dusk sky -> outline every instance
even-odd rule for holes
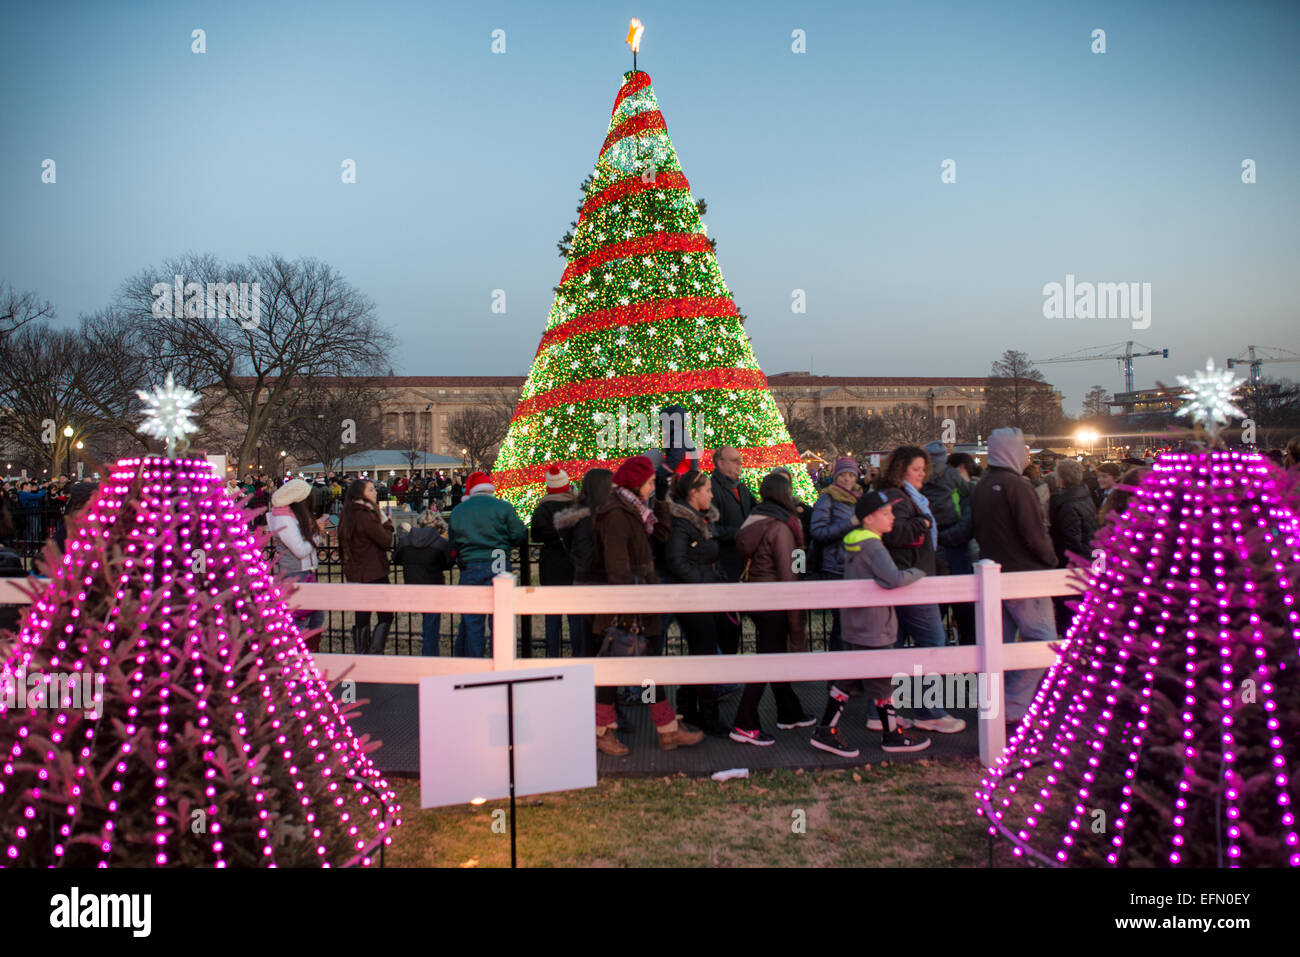
[[[1300,5],[1291,2],[941,3],[562,3],[6,3],[0,17],[0,101],[7,131],[0,159],[0,278],[52,300],[62,326],[109,303],[124,278],[191,250],[235,261],[267,253],[324,259],[369,297],[402,343],[392,362],[399,375],[525,375],[564,265],[556,251],[605,136],[610,110],[631,56],[623,41],[632,15],[647,25],[638,65],[649,74],[694,197],[708,199],[707,228],[764,370],[840,375],[979,376],[1008,347],[1042,358],[1130,339],[1170,351],[1170,360],[1139,360],[1139,388],[1264,344],[1300,352],[1295,292],[1300,249]],[[1119,318],[1045,319],[1043,286],[1075,281],[1151,283],[1150,328]],[[1088,386],[1123,387],[1115,362],[1043,366],[1074,415]],[[1265,366],[1266,374],[1300,378],[1300,364]],[[191,53],[191,30],[205,29],[207,53]],[[340,182],[343,159],[357,161],[357,183]],[[493,289],[506,290],[507,314],[491,313]],[[793,290],[806,291],[807,315],[791,314]],[[40,182],[44,159],[57,161],[57,183]],[[492,30],[505,30],[506,53],[492,54]],[[792,30],[805,31],[806,53],[792,53]],[[955,161],[956,183],[940,182],[946,159]],[[1105,53],[1092,53],[1094,29],[1105,30]],[[1256,183],[1242,183],[1244,160],[1254,160]]]

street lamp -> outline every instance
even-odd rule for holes
[[[72,455],[72,445],[71,440],[75,433],[71,425],[67,425],[63,431],[63,435],[69,440],[68,444],[67,459],[67,473],[70,477],[72,469],[71,461]]]

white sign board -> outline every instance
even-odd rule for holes
[[[426,677],[419,681],[419,740],[422,808],[509,797],[509,741],[507,687],[505,681],[513,682],[515,796],[597,786],[593,667],[589,664]]]
[[[209,454],[205,456],[213,466],[218,476],[224,481],[227,479],[227,457],[223,454]]]

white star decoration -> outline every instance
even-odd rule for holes
[[[169,371],[163,387],[156,387],[152,394],[137,390],[137,394],[145,404],[146,419],[140,428],[144,433],[166,441],[168,456],[173,458],[179,442],[182,452],[189,446],[187,435],[197,431],[197,425],[192,421],[193,408],[199,400],[199,395],[191,390],[175,385],[172,375]]]
[[[1190,416],[1194,421],[1204,426],[1212,441],[1217,438],[1219,426],[1228,423],[1228,415],[1244,417],[1245,413],[1233,403],[1235,389],[1244,381],[1228,370],[1216,370],[1211,357],[1203,371],[1198,370],[1193,377],[1180,375],[1176,377],[1179,384],[1190,390],[1192,394],[1187,404],[1178,410],[1177,414]]]

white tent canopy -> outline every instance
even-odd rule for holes
[[[415,471],[429,472],[439,470],[465,469],[467,463],[462,459],[422,452],[415,453],[413,466],[411,453],[405,450],[367,450],[350,454],[343,459],[341,466],[327,466],[319,462],[300,467],[296,471],[304,475],[318,475],[333,471],[349,473],[361,473],[384,480],[391,473],[398,475],[408,475]]]

